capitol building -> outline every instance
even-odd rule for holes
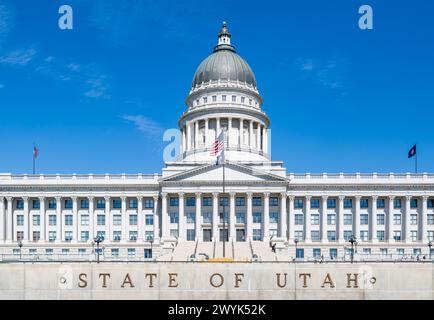
[[[351,173],[290,173],[281,161],[271,159],[269,130],[272,123],[262,107],[263,102],[254,73],[246,61],[237,54],[227,26],[223,24],[213,51],[197,68],[186,103],[187,107],[178,122],[182,142],[180,155],[173,161],[166,161],[161,173],[149,174],[48,174],[32,175],[0,174],[0,260],[17,259],[91,259],[97,252],[102,260],[179,261],[223,258],[246,261],[283,261],[320,259],[346,260],[352,254],[354,259],[393,259],[409,256],[425,258],[432,254],[431,244],[434,240],[434,174],[424,173]],[[213,144],[223,131],[225,163],[216,164],[216,157],[211,154]],[[226,185],[223,191],[223,173]]]

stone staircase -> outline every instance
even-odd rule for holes
[[[277,255],[272,250],[269,243],[267,242],[251,241],[252,245],[253,251],[258,257],[260,261],[268,262],[268,261],[272,262],[277,260]]]

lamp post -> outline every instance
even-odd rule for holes
[[[354,259],[354,246],[357,242],[356,243],[356,239],[353,234],[348,241],[350,242],[351,246],[351,263],[353,263]]]
[[[297,246],[299,241],[296,237],[296,239],[294,239],[295,247],[295,261],[294,259],[295,263],[297,259]]]
[[[151,260],[153,256],[153,246],[154,238],[152,237],[150,237],[149,240],[151,248]]]
[[[22,250],[23,244],[21,240],[19,240],[18,243],[19,250],[20,260],[22,259]]]
[[[100,252],[99,248],[100,242],[101,244],[104,240],[105,239],[101,236],[96,236],[98,237],[94,238],[94,242],[92,244],[93,246],[96,242],[97,250],[96,248],[97,254],[97,262],[99,265],[100,256]]]
[[[432,246],[432,242],[430,240],[428,244],[429,252],[429,259],[431,262],[432,258],[432,251],[431,250]]]

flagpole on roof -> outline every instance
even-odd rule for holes
[[[34,142],[33,155],[33,175],[35,175],[35,150],[36,146]]]

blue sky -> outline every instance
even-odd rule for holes
[[[405,172],[414,170],[414,161],[407,159],[407,152],[414,143],[418,144],[419,171],[434,172],[434,25],[432,1],[416,0],[411,2],[391,0],[373,1],[338,0],[332,1],[216,1],[196,0],[190,1],[38,0],[38,5],[30,5],[28,0],[0,0],[0,172],[30,173],[32,169],[32,150],[34,141],[40,150],[36,171],[47,173],[152,173],[161,171],[164,143],[161,137],[165,129],[176,127],[177,120],[185,108],[184,100],[188,93],[195,69],[212,51],[221,22],[227,20],[237,52],[248,61],[256,75],[260,92],[265,101],[263,107],[271,119],[273,160],[284,160],[288,172]],[[70,4],[74,10],[74,31],[63,31],[58,28],[58,9],[63,4]],[[358,29],[358,8],[365,3],[371,5],[374,12],[374,30]]]

